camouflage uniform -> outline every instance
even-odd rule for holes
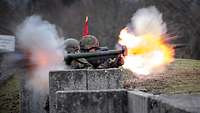
[[[65,47],[65,48],[66,53],[64,54],[75,54],[80,52],[80,48],[79,41],[78,41],[74,39],[70,38],[71,39],[66,39],[64,43]],[[92,65],[88,63],[86,59],[82,58],[78,59],[76,59],[72,61],[69,65],[70,68],[75,69],[86,68],[90,68],[91,66]]]
[[[81,52],[97,52],[97,51],[99,47],[99,42],[97,38],[95,36],[91,35],[87,35],[83,37],[82,38],[80,41],[80,48]],[[95,58],[86,58],[87,61],[91,64],[92,64],[93,68],[98,68],[98,67],[101,63],[105,61],[105,58],[97,58],[99,59]]]
[[[104,56],[106,57],[99,57],[98,59],[96,58],[87,58],[87,61],[94,66],[92,67],[94,68],[112,68],[121,66],[123,63],[123,58],[121,56],[113,57],[108,57]],[[96,52],[105,51],[109,49],[103,49],[99,47],[99,43],[98,39],[94,36],[90,35],[87,35],[83,37],[81,41],[80,39],[80,48],[81,52]]]
[[[109,68],[118,68],[118,67],[123,65],[124,64],[124,60],[122,56],[118,56],[116,57],[110,58],[108,59],[97,67],[100,69]]]
[[[95,49],[99,48],[99,42],[97,38],[95,36],[91,35],[85,35],[87,36],[83,36],[83,37],[80,41],[80,48],[81,52],[92,52],[92,50],[97,50]]]

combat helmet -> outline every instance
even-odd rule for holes
[[[64,41],[65,49],[67,53],[75,53],[79,52],[80,48],[79,41],[75,39],[71,38],[70,38],[68,39],[67,39]]]
[[[87,35],[83,36],[83,37],[80,41],[80,47],[81,51],[86,52],[92,49],[100,48],[99,47],[99,42],[97,38],[95,36],[91,35]]]

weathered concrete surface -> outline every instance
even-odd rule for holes
[[[123,74],[121,69],[114,68],[112,69],[95,69],[87,71],[87,84],[88,88],[87,88],[88,90],[103,89],[118,89],[123,87],[122,84],[122,78]]]
[[[54,113],[56,99],[55,101],[55,95],[56,91],[76,90],[90,90],[109,89],[117,89],[122,88],[122,82],[121,84],[122,78],[122,71],[121,69],[117,69],[113,68],[115,69],[78,69],[62,71],[58,71],[50,72],[49,79],[50,97],[50,112],[53,113]]]
[[[200,113],[200,94],[192,94],[194,95],[189,94],[185,95],[187,94],[168,95],[155,95],[149,94],[139,91],[128,91],[128,105],[129,113]]]
[[[129,107],[128,112],[131,113],[149,113],[149,109],[148,111],[150,105],[148,104],[149,102],[150,97],[153,96],[152,94],[144,93],[140,91],[128,91],[128,109]]]
[[[56,91],[71,90],[85,90],[87,89],[86,80],[86,71],[76,70],[69,70],[65,71],[60,71],[50,72],[49,77],[49,84],[50,98],[49,96],[50,102],[50,113],[55,113],[56,101]]]
[[[73,91],[57,91],[56,96],[57,100],[56,113],[128,113],[127,104],[127,94],[126,90],[75,90]]]
[[[27,83],[25,83],[29,80],[28,77],[30,77],[26,75],[28,75],[25,71],[23,76],[22,74],[21,77],[21,85],[20,90],[21,106],[20,113],[46,113],[45,109],[44,109],[47,97],[47,94],[42,93],[38,92],[35,92],[32,88],[28,87],[27,88]]]
[[[159,110],[166,109],[164,110],[168,109],[168,111],[173,110],[169,108],[175,108],[173,109],[178,108],[175,110],[177,110],[176,112],[174,111],[171,113],[179,113],[178,111],[180,111],[180,113],[196,113],[200,113],[200,94],[176,94],[174,95],[162,95],[158,97],[154,97],[153,99],[158,100],[160,104],[163,108],[153,108],[155,109],[150,112],[153,113],[154,113],[154,110]]]

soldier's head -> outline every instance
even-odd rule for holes
[[[79,52],[80,48],[79,41],[75,39],[71,38],[67,39],[64,41],[65,48],[65,51],[68,53],[75,53]]]
[[[97,38],[95,36],[91,35],[85,35],[87,36],[83,36],[83,37],[80,41],[80,48],[81,52],[90,52],[95,51],[98,47],[99,49],[99,42]]]

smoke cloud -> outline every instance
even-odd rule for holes
[[[125,45],[128,49],[128,56],[125,57],[125,63],[123,67],[131,70],[135,73],[139,75],[144,75],[155,74],[163,72],[166,68],[166,66],[172,62],[173,62],[174,56],[174,51],[171,45],[165,42],[164,38],[165,38],[167,31],[166,23],[164,22],[162,18],[162,14],[159,12],[155,6],[151,6],[146,8],[142,8],[136,11],[136,12],[131,19],[131,23],[129,23],[127,27],[121,31],[119,36],[120,38],[119,42],[121,45]]]
[[[44,20],[39,16],[34,15],[34,16],[27,17],[24,22],[20,25],[18,27],[16,34],[17,39],[18,43],[18,47],[22,50],[24,54],[27,54],[29,60],[29,64],[31,64],[31,68],[28,71],[30,75],[27,76],[29,76],[29,80],[27,82],[27,88],[30,88],[37,92],[48,93],[48,88],[49,90],[48,83],[48,79],[49,71],[54,70],[60,70],[65,69],[64,60],[63,48],[61,46],[63,41],[58,35],[55,25],[51,24],[47,21]]]
[[[137,11],[133,16],[131,19],[131,21],[130,25],[134,30],[134,34],[138,36],[146,34],[150,34],[155,36],[156,37],[166,33],[167,32],[166,23],[163,22],[162,15],[157,9],[155,6],[149,6],[151,7],[144,8],[137,10]]]

